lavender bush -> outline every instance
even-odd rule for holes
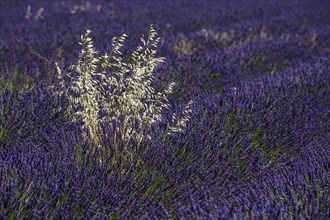
[[[6,1],[0,1],[0,167],[0,219],[330,219],[330,98],[330,46],[329,1],[323,1],[150,1]],[[141,40],[140,34],[148,32]]]

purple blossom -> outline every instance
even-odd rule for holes
[[[35,219],[330,219],[330,132],[329,114],[330,80],[329,1],[316,1],[274,1],[270,2],[252,1],[140,1],[136,2],[70,1],[0,1],[0,145],[0,218]],[[101,142],[108,150],[97,151],[95,144],[83,138],[82,124],[71,122],[67,99],[53,91],[64,91],[63,85],[57,80],[55,61],[62,70],[69,70],[69,65],[75,62],[80,49],[78,44],[80,33],[92,29],[95,46],[101,53],[111,50],[111,37],[125,33],[129,36],[122,54],[130,54],[138,43],[139,37],[152,23],[162,39],[158,48],[159,56],[167,58],[157,69],[153,86],[159,92],[173,81],[178,85],[169,101],[172,106],[155,126],[146,130],[151,138],[139,144],[135,141],[113,143],[112,139],[118,124],[102,124]],[[189,99],[193,101],[191,119],[183,133],[167,136],[167,127],[174,112],[179,117]],[[70,86],[70,76],[63,74],[65,85]],[[127,157],[126,146],[130,146],[133,155]],[[34,18],[40,8],[43,8],[42,17]],[[30,18],[25,18],[30,5]]]

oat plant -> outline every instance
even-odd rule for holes
[[[119,37],[112,38],[112,50],[108,53],[101,55],[94,49],[92,40],[89,36],[91,32],[88,30],[85,35],[81,35],[81,42],[79,43],[82,47],[77,64],[71,66],[68,75],[70,82],[69,86],[65,86],[61,70],[56,63],[58,77],[61,81],[61,87],[65,88],[65,92],[70,102],[70,113],[72,113],[74,121],[82,122],[84,130],[88,132],[89,136],[95,144],[102,149],[101,136],[103,132],[100,125],[105,122],[110,128],[113,135],[110,137],[115,146],[119,143],[124,143],[123,152],[128,153],[132,153],[127,144],[133,139],[139,145],[143,139],[150,138],[146,131],[158,122],[162,121],[162,113],[171,106],[167,98],[173,91],[175,84],[174,82],[170,83],[164,91],[158,92],[152,87],[154,69],[164,61],[164,57],[156,57],[156,50],[160,39],[152,25],[147,37],[144,36],[140,37],[141,43],[134,51],[131,56],[130,62],[126,62],[122,54],[121,49],[127,36],[124,34]],[[180,118],[173,114],[173,119],[168,126],[168,133],[171,134],[178,132],[182,132],[190,118],[191,106],[192,102],[189,102]]]

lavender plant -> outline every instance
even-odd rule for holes
[[[74,1],[18,1],[0,1],[0,92],[0,219],[330,219],[330,126],[329,116],[330,78],[329,3],[325,1],[287,1],[283,2],[237,1],[97,1],[86,1],[81,3]],[[129,36],[137,36],[146,23],[154,23],[164,36],[153,49],[167,60],[161,60],[151,72],[143,59],[145,48],[141,41],[142,52],[135,48],[137,42],[124,36],[116,38],[113,42],[104,40],[104,36],[112,33],[118,37],[124,29]],[[177,88],[165,96],[168,101],[160,100],[169,105],[144,117],[143,110],[123,96],[138,98],[137,91],[146,95],[156,95],[175,80]],[[77,63],[75,47],[80,30],[93,30],[93,39],[102,52],[95,51],[91,38],[82,45],[84,51]],[[180,119],[190,111],[189,123],[180,129]],[[54,84],[55,61],[57,61],[58,85]],[[154,101],[136,98],[148,106]],[[148,78],[153,92],[145,91]],[[35,16],[38,8],[43,8],[42,17]],[[137,90],[130,88],[133,84],[144,84]],[[187,107],[181,105],[191,99],[195,102]],[[59,88],[57,95],[50,91],[50,87]],[[66,69],[73,63],[77,64],[67,74]],[[87,110],[91,101],[96,111]],[[94,119],[98,120],[94,127],[88,126]],[[87,56],[89,42],[93,51]],[[114,53],[114,44],[118,46],[118,53]],[[135,49],[137,55],[126,54]],[[84,39],[90,38],[91,33],[83,35]],[[135,75],[146,76],[145,81]],[[92,88],[85,88],[88,80]],[[157,112],[160,118],[152,118]]]

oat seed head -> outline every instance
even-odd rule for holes
[[[108,53],[101,55],[94,48],[92,39],[89,36],[91,31],[87,30],[85,34],[81,36],[81,40],[79,43],[82,47],[77,64],[71,66],[69,69],[77,74],[68,74],[73,84],[67,89],[72,91],[67,93],[70,101],[70,110],[74,117],[74,120],[83,122],[83,127],[90,135],[93,141],[100,145],[100,123],[108,123],[112,129],[116,130],[116,134],[113,138],[114,142],[119,141],[127,141],[133,138],[139,142],[150,136],[145,131],[157,122],[161,121],[163,112],[171,106],[167,98],[173,91],[175,83],[171,83],[163,92],[154,91],[156,90],[150,85],[155,78],[153,74],[154,69],[164,61],[164,57],[156,57],[157,47],[160,39],[152,25],[146,38],[143,34],[140,39],[141,43],[132,53],[132,62],[128,63],[123,60],[123,55],[121,51],[127,36],[124,34],[119,37],[112,38],[112,50]],[[189,102],[184,111],[179,119],[174,115],[170,126],[168,124],[169,134],[182,131],[190,119],[191,107],[192,102]],[[56,63],[56,68],[58,77],[62,77],[62,72]],[[105,113],[102,118],[99,113],[101,108]],[[113,124],[117,127],[113,128]]]

